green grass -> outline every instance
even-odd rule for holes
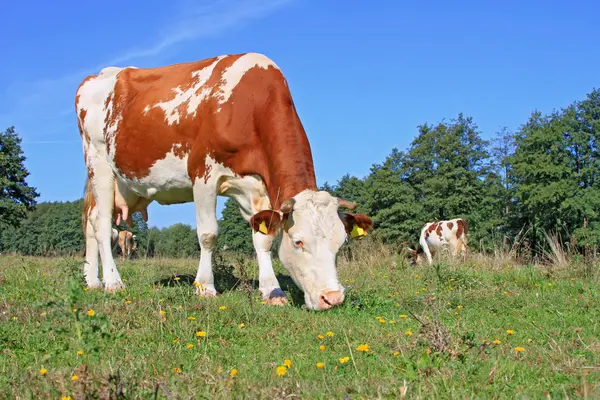
[[[407,398],[596,398],[600,397],[600,370],[588,369],[600,363],[600,304],[597,266],[592,268],[572,266],[566,269],[501,265],[490,259],[471,260],[467,264],[411,267],[383,251],[371,249],[358,252],[354,261],[343,261],[338,273],[349,290],[345,305],[326,312],[307,311],[297,303],[302,297],[288,279],[280,280],[296,303],[282,308],[262,305],[251,274],[257,274],[255,265],[218,260],[217,281],[224,293],[216,299],[198,299],[191,284],[198,260],[142,260],[120,263],[120,271],[128,286],[126,290],[112,295],[83,288],[79,259],[0,257],[0,398],[127,398],[240,398],[401,398],[405,393]],[[288,359],[293,363],[284,376],[277,376],[276,369]],[[369,346],[368,353],[356,350],[361,343]],[[197,330],[208,333],[205,338],[195,336]],[[326,366],[319,370],[315,363],[322,362]],[[351,358],[342,365],[340,357]],[[238,376],[229,376],[235,367]]]

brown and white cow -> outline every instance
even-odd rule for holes
[[[460,255],[466,258],[467,250],[467,241],[468,225],[466,220],[459,218],[445,221],[431,222],[425,224],[421,231],[419,243],[422,251],[425,255],[429,264],[432,265],[432,255],[444,251],[449,251],[452,256],[456,256]],[[422,263],[422,258],[419,250],[412,250],[412,254],[414,263]]]
[[[338,212],[339,207],[353,209],[356,205],[317,189],[310,145],[297,113],[284,75],[273,61],[261,54],[248,53],[210,58],[200,61],[149,69],[107,67],[97,75],[86,78],[78,88],[75,101],[89,183],[97,210],[96,216],[83,221],[95,235],[87,235],[89,255],[86,278],[89,285],[98,283],[97,248],[101,256],[105,291],[113,291],[124,287],[110,250],[111,219],[115,207],[124,214],[147,208],[153,200],[161,204],[195,202],[198,237],[201,249],[200,263],[195,281],[198,295],[216,296],[211,261],[217,237],[216,196],[220,195],[236,199],[243,216],[253,228],[253,242],[259,265],[259,289],[269,304],[283,304],[287,302],[273,271],[271,249],[275,235],[282,234],[278,256],[293,279],[304,292],[307,307],[318,311],[343,303],[345,289],[338,280],[336,265],[337,252],[350,233],[361,235],[372,226],[372,220],[366,215]],[[92,206],[91,200],[86,206],[85,215]]]
[[[120,231],[118,240],[122,255],[122,260],[129,259],[132,253],[137,250],[137,240],[136,236],[132,232],[126,231]]]

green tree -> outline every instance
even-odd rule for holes
[[[24,165],[26,159],[21,148],[21,139],[14,129],[14,127],[10,127],[4,132],[0,132],[0,225],[19,226],[21,220],[25,218],[28,211],[32,211],[36,203],[36,199],[39,195],[34,188],[29,186],[26,181],[29,174]]]
[[[250,255],[254,252],[252,240],[252,229],[249,224],[242,216],[236,201],[232,199],[227,199],[225,203],[221,218],[218,222],[219,228],[219,232],[217,244],[217,248],[221,250],[225,249]]]
[[[200,249],[196,229],[193,229],[190,225],[178,223],[165,228],[161,229],[157,239],[154,243],[154,256],[177,258],[199,257]]]
[[[379,237],[385,242],[390,243],[411,242],[414,246],[418,241],[418,235],[423,223],[423,209],[421,204],[417,199],[417,192],[402,177],[403,160],[406,155],[394,148],[382,165],[376,164],[372,166],[370,175],[366,178],[365,187],[368,192],[366,196],[366,212],[373,219],[375,230],[374,234]]]
[[[49,256],[82,254],[85,246],[83,233],[81,229],[81,215],[82,199],[74,202],[46,202],[40,203],[31,211],[17,228],[12,227],[3,231],[0,237],[2,251],[13,251],[24,255]]]
[[[534,112],[526,123],[520,129],[516,137],[516,151],[511,160],[514,172],[514,179],[521,218],[521,224],[529,229],[534,250],[541,251],[544,247],[544,233],[557,232],[569,235],[574,232],[574,238],[581,238],[586,245],[598,245],[600,236],[598,230],[600,202],[600,185],[598,173],[600,165],[597,139],[600,126],[600,93],[594,89],[584,101],[574,103],[568,107],[544,116],[539,112]]]

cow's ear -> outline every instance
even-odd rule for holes
[[[367,230],[371,229],[373,225],[372,219],[367,216],[363,214],[341,213],[337,213],[344,224],[346,231],[352,238],[361,238],[367,235]]]
[[[280,213],[276,211],[272,210],[263,210],[252,216],[250,220],[250,225],[252,226],[253,232],[259,232],[266,235],[272,235],[276,233],[280,228],[282,224],[282,217]]]

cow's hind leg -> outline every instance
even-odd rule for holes
[[[201,252],[199,266],[195,280],[195,284],[197,288],[196,294],[205,297],[214,297],[218,294],[214,285],[214,278],[212,268],[212,256],[213,250],[216,245],[218,229],[216,213],[216,179],[210,179],[206,182],[201,178],[197,178],[193,187],[193,194],[196,211],[197,231]]]
[[[94,174],[92,181],[92,186],[96,202],[96,206],[98,214],[94,228],[102,263],[103,279],[105,291],[112,292],[121,289],[125,287],[116,266],[112,253],[111,242],[112,222],[114,199],[114,174],[108,163],[99,156],[95,163]]]
[[[98,275],[98,243],[96,239],[92,220],[96,218],[95,208],[88,216],[85,233],[86,247],[84,274],[86,282],[88,288],[94,289],[103,287]]]

